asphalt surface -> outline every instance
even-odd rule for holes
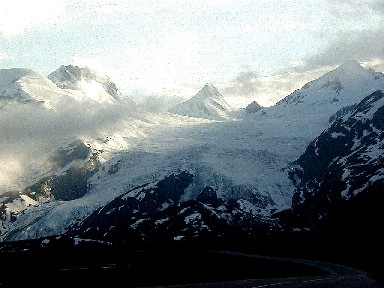
[[[237,255],[247,257],[280,261],[285,261],[295,263],[300,263],[319,268],[327,272],[330,275],[324,276],[315,276],[293,277],[284,278],[262,279],[251,279],[235,281],[230,281],[210,283],[203,283],[183,285],[153,286],[151,288],[169,287],[179,288],[183,287],[188,288],[243,288],[265,288],[269,287],[284,288],[384,288],[384,285],[372,277],[369,273],[349,267],[326,262],[301,259],[284,258],[255,255],[228,251],[218,252],[230,255]]]
[[[326,262],[310,260],[264,256],[228,251],[210,251],[213,253],[200,253],[196,250],[192,254],[179,252],[175,253],[163,252],[158,254],[154,253],[121,253],[121,257],[113,257],[109,260],[119,260],[115,262],[107,262],[107,259],[94,263],[87,261],[79,264],[76,260],[81,260],[83,255],[79,255],[69,263],[58,261],[62,265],[54,267],[56,256],[45,259],[41,256],[35,257],[21,258],[15,259],[13,254],[10,258],[0,259],[0,263],[4,264],[0,270],[0,288],[39,287],[43,288],[90,287],[105,287],[176,288],[223,288],[242,287],[246,288],[283,287],[291,288],[295,287],[308,288],[384,288],[383,284],[377,281],[371,274],[349,267]],[[11,262],[16,262],[16,266],[10,266]],[[72,265],[74,260],[76,265]]]
[[[321,277],[310,277],[288,278],[266,279],[253,279],[238,281],[234,281],[210,283],[203,283],[187,285],[157,286],[158,287],[165,287],[206,288],[235,288],[241,287],[248,288],[261,288],[274,287],[278,288],[282,287],[287,288],[349,288],[382,288],[383,286],[375,280],[366,275],[344,276],[331,275],[333,276]]]

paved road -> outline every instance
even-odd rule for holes
[[[309,277],[291,278],[269,279],[254,279],[238,281],[234,281],[211,283],[205,283],[186,285],[162,286],[163,287],[171,287],[178,288],[176,287],[195,288],[266,288],[270,287],[275,288],[380,288],[384,287],[376,281],[366,275],[346,276],[337,276],[333,275],[326,277]]]
[[[384,288],[384,285],[371,277],[368,273],[348,267],[337,264],[334,264],[326,262],[309,260],[262,256],[243,253],[221,251],[220,253],[224,253],[230,255],[236,255],[261,259],[265,259],[281,261],[285,261],[304,264],[316,267],[326,271],[330,274],[326,276],[310,276],[285,278],[263,279],[250,279],[238,281],[232,281],[209,283],[204,283],[183,285],[157,286],[156,287],[192,288],[269,288],[267,287],[276,288]]]
[[[208,261],[208,266],[198,261],[200,256],[191,259],[193,266],[187,266],[171,257],[171,263],[175,262],[182,267],[180,271],[173,266],[164,264],[166,269],[159,270],[160,266],[143,265],[131,266],[135,261],[144,257],[144,263],[152,258],[145,259],[145,253],[138,258],[134,258],[132,263],[128,262],[98,266],[84,266],[52,268],[48,273],[41,278],[36,276],[43,272],[39,269],[35,270],[23,269],[19,267],[15,270],[0,271],[0,273],[8,271],[5,283],[1,283],[3,275],[0,275],[0,288],[40,287],[44,288],[83,287],[143,287],[145,283],[168,283],[163,281],[157,282],[156,280],[159,275],[153,272],[165,273],[166,277],[187,269],[191,269],[198,274],[199,271],[209,272],[211,265],[216,265],[218,260],[227,259],[227,257],[217,258],[212,263]],[[298,273],[291,274],[292,270],[285,271],[297,265],[279,265],[283,262],[302,264],[297,266],[300,272],[308,270],[312,276],[258,279],[235,280],[222,282],[175,285],[149,286],[147,288],[227,288],[318,288],[384,288],[382,284],[378,282],[367,273],[345,266],[319,261],[262,256],[228,251],[211,251],[216,254],[221,253],[228,256],[239,256],[236,263],[242,266],[236,268],[243,269],[245,263],[260,263],[257,269],[270,271],[270,267],[282,269],[285,274],[274,273],[270,275],[305,275]],[[253,261],[247,262],[241,259],[246,257],[263,260],[273,260],[271,261]],[[153,281],[142,281],[141,276],[154,277]],[[309,269],[305,265],[315,267],[315,273]],[[196,270],[195,264],[196,260],[201,266]],[[164,255],[160,254],[157,260],[161,260]],[[246,267],[252,267],[252,273],[254,269],[251,264]],[[180,259],[183,254],[177,254]],[[155,263],[163,265],[161,261]],[[6,264],[4,269],[9,268]],[[229,265],[235,263],[231,261]]]

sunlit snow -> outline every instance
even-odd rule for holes
[[[143,110],[127,109],[116,101],[100,101],[99,84],[87,81],[86,88],[77,92],[69,92],[55,85],[47,79],[49,88],[40,89],[38,84],[33,84],[28,91],[39,91],[39,96],[43,95],[44,101],[54,96],[69,97],[74,101],[78,101],[71,93],[91,94],[96,96],[87,100],[103,104],[102,109],[95,110],[96,114],[91,116],[92,123],[81,123],[83,129],[71,127],[76,133],[61,133],[65,138],[60,138],[60,133],[55,133],[55,138],[63,145],[69,143],[69,136],[77,136],[98,153],[101,167],[88,181],[89,191],[81,198],[69,201],[51,201],[37,206],[33,201],[15,202],[7,208],[16,213],[28,206],[36,206],[32,209],[27,209],[17,217],[17,225],[5,225],[4,231],[7,238],[18,239],[64,233],[67,226],[87,216],[96,209],[106,204],[118,196],[146,183],[154,183],[173,173],[186,170],[194,175],[193,182],[186,190],[181,200],[194,199],[205,186],[210,186],[217,191],[218,198],[229,199],[236,193],[239,198],[247,193],[258,195],[272,200],[262,209],[242,199],[239,203],[244,211],[255,214],[267,215],[272,208],[279,210],[290,208],[294,187],[287,175],[292,163],[302,154],[309,143],[330,125],[329,118],[341,108],[359,102],[374,89],[384,89],[384,77],[377,78],[374,72],[357,66],[352,62],[325,75],[318,80],[308,84],[277,105],[251,114],[228,107],[210,86],[203,98],[217,99],[214,106],[205,105],[200,111],[198,105],[192,104],[190,113],[184,113],[185,105],[166,113],[151,113]],[[32,183],[40,173],[24,171],[24,183]],[[130,192],[126,196],[142,200],[146,194],[138,189]],[[0,77],[0,92],[15,75],[9,76],[6,70],[7,79]],[[184,219],[187,224],[201,218],[201,214],[193,214]],[[22,70],[16,72],[26,76],[30,72]],[[131,225],[133,229],[141,223],[142,219]],[[343,135],[338,133],[331,136],[335,138]],[[342,194],[345,198],[348,194],[348,189]],[[168,219],[159,219],[157,225]],[[347,170],[342,177],[349,177]],[[7,191],[0,187],[0,193]],[[55,145],[47,153],[54,151]],[[48,155],[41,155],[46,159]],[[174,239],[181,239],[181,235]],[[91,115],[84,111],[86,116]]]

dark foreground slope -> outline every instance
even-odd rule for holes
[[[356,269],[312,260],[301,260],[296,258],[284,257],[257,256],[253,254],[235,251],[221,250],[210,250],[214,246],[223,248],[234,248],[235,242],[204,243],[206,247],[192,243],[177,245],[173,243],[157,243],[156,247],[147,243],[139,247],[117,246],[110,243],[77,239],[62,236],[37,240],[17,241],[10,243],[2,243],[0,255],[0,287],[118,287],[145,287],[195,284],[191,287],[265,287],[279,285],[283,287],[360,287],[345,285],[351,281],[355,284],[359,283],[365,287],[379,288],[383,286],[371,275]],[[292,240],[288,238],[278,238],[271,237],[262,239],[240,239],[246,241],[238,246],[239,250],[253,247],[255,251],[281,253],[286,256],[298,253],[302,255],[307,254],[304,248],[301,252],[298,246],[294,245],[284,252],[286,246],[282,245],[277,249],[273,249],[273,244],[283,244],[282,240]],[[311,283],[324,286],[303,286]],[[258,247],[252,244],[263,244],[265,247]],[[279,243],[274,242],[279,239]]]

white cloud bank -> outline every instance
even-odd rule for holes
[[[26,0],[13,0],[11,1],[3,1],[0,5],[0,34],[7,38],[16,36],[34,27],[43,27],[46,25],[55,23],[62,20],[61,15],[63,14],[65,7],[65,2],[60,0],[36,0],[32,1]]]
[[[41,105],[18,104],[6,106],[0,109],[0,168],[0,193],[6,191],[23,187],[21,182],[23,178],[39,172],[42,162],[46,160],[49,154],[65,143],[70,143],[77,139],[93,139],[110,135],[124,127],[134,111],[130,103],[101,104],[97,102],[85,101],[81,102],[69,99],[59,103],[56,110],[43,109]]]

